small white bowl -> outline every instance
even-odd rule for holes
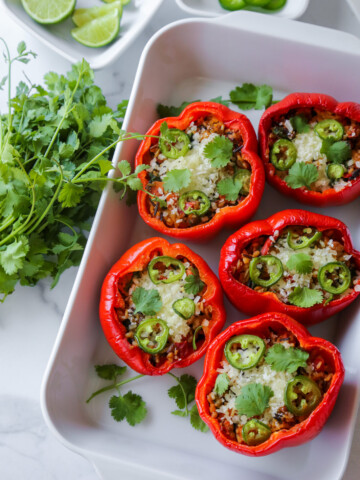
[[[77,62],[85,57],[93,69],[103,68],[110,63],[124,51],[141,32],[161,5],[164,0],[134,0],[124,8],[123,15],[121,21],[119,37],[112,43],[107,46],[99,48],[92,48],[84,46],[73,39],[70,32],[74,25],[70,18],[56,25],[46,26],[40,24],[34,21],[25,11],[21,4],[21,0],[0,0],[0,8],[8,14],[13,20],[30,33],[56,52],[72,62]],[[76,8],[82,8],[102,5],[99,0],[77,0]]]
[[[221,7],[218,0],[176,0],[177,5],[183,10],[193,15],[199,16],[214,17],[225,14],[230,12]],[[300,17],[306,10],[309,4],[310,0],[287,0],[287,2],[283,9],[271,13],[269,12],[270,15],[275,15],[286,18],[294,19]]]

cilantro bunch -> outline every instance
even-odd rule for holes
[[[121,120],[125,113],[127,102],[123,101],[115,112],[108,106],[100,88],[94,84],[94,74],[85,60],[77,64],[64,76],[50,71],[44,78],[44,85],[35,85],[26,77],[27,82],[20,82],[13,97],[11,79],[12,67],[15,62],[27,63],[37,55],[27,50],[24,41],[18,45],[16,57],[12,58],[5,42],[2,38],[5,48],[4,58],[8,68],[8,74],[0,80],[0,90],[7,89],[8,111],[0,115],[0,293],[2,300],[13,291],[18,281],[23,285],[34,285],[41,279],[51,275],[54,287],[62,272],[72,266],[78,265],[81,259],[91,219],[95,213],[102,189],[109,180],[121,191],[121,198],[129,191],[141,189],[141,183],[137,176],[143,167],[132,173],[130,165],[125,160],[118,164],[121,175],[116,178],[108,178],[107,174],[113,167],[109,160],[117,143],[128,138],[142,138],[137,134],[127,134],[121,130]]]

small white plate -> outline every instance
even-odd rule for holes
[[[72,62],[77,62],[84,58],[88,61],[93,69],[103,68],[110,63],[124,51],[141,32],[161,5],[164,0],[132,0],[124,9],[120,27],[120,33],[118,37],[114,42],[107,46],[99,48],[92,48],[84,46],[73,39],[70,32],[74,25],[70,18],[56,25],[46,26],[40,24],[34,21],[25,11],[21,4],[21,0],[0,0],[0,10],[6,11],[11,18],[26,30],[56,52]],[[105,5],[99,0],[78,0],[75,8],[81,8]]]
[[[218,0],[176,0],[177,5],[183,10],[193,15],[202,16],[213,17],[228,13],[228,11],[221,7]],[[307,9],[310,0],[288,0],[284,8],[278,11],[271,13],[269,12],[270,15],[276,15],[281,17],[294,19],[300,17]]]

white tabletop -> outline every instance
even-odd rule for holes
[[[77,270],[73,268],[64,273],[55,289],[50,291],[50,281],[44,280],[35,288],[20,287],[0,305],[0,468],[2,480],[58,480],[94,480],[99,478],[90,462],[63,447],[49,432],[42,418],[39,401],[41,379],[55,339]],[[152,34],[165,24],[187,16],[175,4],[174,0],[165,0],[164,5],[135,43],[110,67],[96,73],[96,83],[101,86],[108,101],[112,107],[129,96],[139,57],[143,47]],[[69,69],[69,63],[48,49],[17,26],[0,10],[0,35],[5,38],[10,48],[15,51],[17,43],[23,39],[38,54],[38,58],[26,66],[26,72],[34,83],[39,83],[46,72],[52,70],[63,72]],[[360,36],[360,26],[345,0],[311,0],[310,7],[301,20],[344,30]],[[348,466],[342,479],[351,480],[359,479],[360,463],[360,418],[358,417],[355,429],[355,434]],[[17,84],[21,77],[21,67],[14,72],[13,85]],[[4,96],[0,94],[0,108],[4,110],[5,103]],[[0,79],[5,73],[5,66],[1,62]]]

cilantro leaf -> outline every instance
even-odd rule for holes
[[[233,144],[230,139],[224,136],[218,136],[214,138],[214,139],[207,143],[203,151],[205,157],[211,160],[211,165],[216,168],[220,168],[224,167],[228,164],[231,159],[233,151]]]
[[[26,255],[29,250],[29,243],[26,237],[22,236],[16,241],[14,241],[6,246],[4,250],[0,251],[0,264],[4,270],[6,274],[11,275],[15,273],[22,268]]]
[[[193,270],[193,274],[192,275],[188,275],[185,279],[185,284],[184,288],[186,293],[194,295],[196,295],[205,287],[205,283],[201,280],[199,274],[197,270]]]
[[[222,373],[217,376],[214,389],[215,393],[219,395],[223,395],[229,387],[229,383],[230,381],[228,376],[224,373]]]
[[[308,123],[306,118],[302,115],[294,115],[296,116],[290,118],[290,122],[294,130],[298,133],[306,133],[310,131],[310,127]]]
[[[179,116],[184,109],[189,105],[192,103],[200,101],[201,100],[195,100],[191,102],[184,101],[180,106],[167,106],[159,103],[157,106],[157,111],[159,118],[178,116]]]
[[[304,187],[310,188],[312,183],[318,179],[318,170],[314,164],[307,164],[304,162],[295,162],[289,170],[289,175],[285,177],[285,181],[291,188],[295,189],[299,188]]]
[[[186,188],[190,184],[191,174],[190,169],[175,169],[170,171],[169,171],[163,179],[165,191],[170,192],[177,192],[183,188]]]
[[[269,400],[274,394],[272,390],[269,386],[258,383],[251,383],[246,385],[241,389],[240,394],[236,399],[235,403],[235,407],[238,411],[239,415],[245,415],[249,418],[254,416],[261,415],[269,405]]]
[[[319,290],[312,289],[305,287],[295,287],[294,291],[290,294],[288,299],[290,303],[299,307],[306,308],[312,307],[316,304],[322,303],[323,297],[323,293]]]
[[[125,418],[129,425],[134,426],[144,420],[146,416],[147,412],[146,405],[141,396],[134,394],[130,391],[123,396],[119,395],[119,396],[114,395],[110,398],[109,405],[111,410],[111,414],[114,419],[119,422]]]
[[[273,97],[273,91],[271,87],[267,85],[257,86],[253,84],[249,83],[245,83],[241,86],[238,86],[230,92],[230,98],[231,102],[237,105],[241,109],[246,110],[255,109],[259,110],[263,108],[267,108],[271,105]]]
[[[198,411],[197,406],[198,405],[194,404],[190,412],[190,421],[193,428],[197,430],[206,433],[209,429],[209,428],[206,424],[201,418]]]
[[[162,302],[159,293],[156,289],[147,290],[142,287],[137,287],[132,295],[132,300],[136,308],[135,313],[141,312],[145,315],[155,315],[162,307]]]
[[[171,412],[171,414],[182,417],[186,417],[188,416],[188,412],[185,410],[175,410]]]
[[[127,367],[125,366],[119,366],[115,364],[106,364],[104,365],[95,365],[95,369],[98,376],[103,379],[107,380],[111,380],[116,381],[117,377],[123,375],[127,369]]]
[[[289,270],[295,270],[297,273],[302,274],[308,274],[312,272],[313,264],[311,257],[307,254],[303,253],[295,253],[297,254],[292,254],[287,263],[288,264],[286,264]]]
[[[335,142],[330,139],[324,139],[322,143],[322,147],[320,152],[325,154],[328,160],[333,163],[342,164],[351,158],[351,147],[347,141],[341,141]]]
[[[231,201],[235,201],[238,199],[240,191],[242,187],[242,182],[238,180],[236,180],[230,177],[226,177],[221,180],[217,183],[217,190],[219,194],[225,196],[226,200]]]
[[[307,364],[306,361],[310,355],[301,349],[292,347],[286,348],[281,344],[275,344],[269,348],[266,354],[265,359],[266,363],[270,365],[273,370],[278,371],[286,371],[290,373],[296,372],[299,367],[306,368]]]
[[[213,102],[221,104],[227,106],[230,104],[230,100],[225,100],[221,97],[223,96],[220,96],[213,98],[208,101]]]
[[[192,376],[187,374],[183,374],[178,380],[179,383],[168,390],[169,397],[175,399],[176,404],[179,409],[185,409],[186,405],[195,399],[195,391],[197,383],[196,379]]]
[[[117,165],[118,168],[122,175],[125,177],[131,174],[131,167],[128,161],[124,160],[121,160]]]

